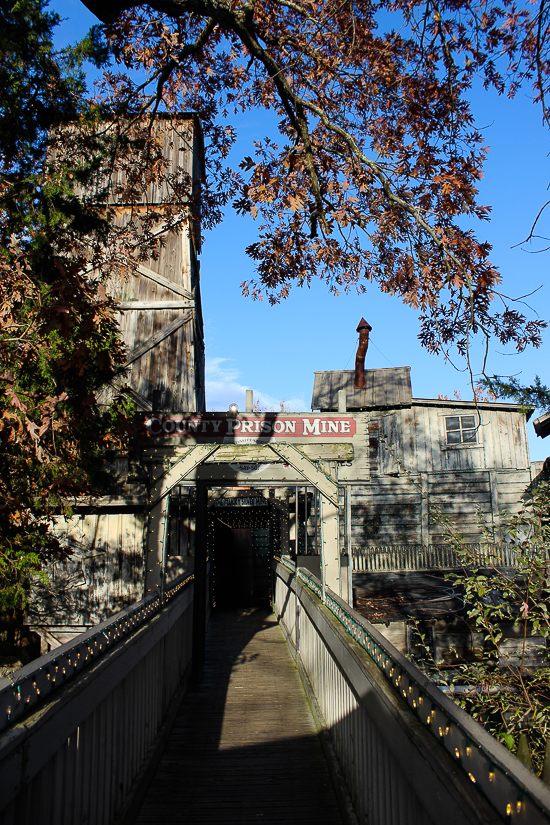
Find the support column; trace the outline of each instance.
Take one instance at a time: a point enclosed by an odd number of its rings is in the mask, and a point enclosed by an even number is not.
[[[490,489],[491,503],[491,524],[493,536],[493,541],[496,542],[502,539],[503,534],[499,527],[499,519],[500,511],[497,481],[497,475],[495,470],[488,471]]]
[[[346,549],[348,566],[347,571],[347,602],[353,608],[353,568],[352,547],[351,524],[351,504],[352,490],[349,484],[345,488],[345,545]]]
[[[167,541],[170,495],[166,494],[151,508],[149,517],[147,551],[145,583],[145,596],[156,590],[163,599],[164,592],[164,580],[166,564]]]
[[[204,483],[198,482],[196,486],[196,522],[195,545],[194,590],[193,613],[193,633],[192,674],[193,680],[196,684],[200,679],[204,665],[205,655],[206,620],[207,608],[207,513],[208,488]]]
[[[430,542],[429,527],[429,498],[428,475],[424,472],[420,472],[421,486],[421,542],[425,550],[429,549]]]
[[[325,598],[325,588],[328,587],[338,595],[341,595],[341,573],[338,523],[338,507],[323,494],[319,495],[320,514],[321,542],[320,552],[321,574],[323,601]]]

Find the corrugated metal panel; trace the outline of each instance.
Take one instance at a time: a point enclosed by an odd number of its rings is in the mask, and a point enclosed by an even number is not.
[[[365,370],[366,388],[362,390],[355,390],[354,385],[354,371],[337,371],[315,372],[314,386],[311,406],[313,410],[336,411],[338,407],[338,393],[341,389],[346,391],[347,406],[348,410],[410,406],[412,401],[412,392],[410,374],[410,366],[387,369]]]

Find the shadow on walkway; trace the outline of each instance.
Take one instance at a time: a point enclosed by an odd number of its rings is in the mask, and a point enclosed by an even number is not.
[[[213,614],[208,632],[205,671],[201,685],[189,692],[181,707],[166,748],[136,821],[136,825],[180,823],[284,823],[290,825],[341,825],[342,821],[328,770],[313,719],[297,671],[275,618],[268,609],[252,608]]]

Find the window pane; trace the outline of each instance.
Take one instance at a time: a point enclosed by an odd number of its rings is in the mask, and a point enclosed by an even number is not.
[[[460,417],[446,417],[446,424],[447,430],[460,430]]]
[[[475,428],[475,417],[473,416],[462,416],[461,418],[462,428],[464,429],[468,429]]]
[[[447,432],[447,444],[457,444],[461,443],[461,434],[459,430],[454,431]]]
[[[463,430],[462,433],[463,438],[463,442],[466,443],[476,442],[476,430]]]

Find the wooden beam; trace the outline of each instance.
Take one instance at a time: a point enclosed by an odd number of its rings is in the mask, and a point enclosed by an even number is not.
[[[178,329],[193,318],[193,311],[187,310],[184,314],[174,321],[166,325],[158,332],[132,351],[121,369],[123,369],[129,366]]]
[[[194,295],[187,289],[143,265],[139,265],[138,268],[139,273],[158,284],[158,285],[170,290],[175,293],[194,302]]]
[[[117,309],[121,311],[136,311],[155,310],[178,309],[193,309],[195,305],[193,301],[187,300],[178,300],[166,299],[168,300],[150,301],[142,301],[136,300],[119,302]]]
[[[268,443],[263,444],[244,445],[234,444],[221,444],[217,453],[206,463],[274,463],[284,461],[281,457],[275,454]],[[353,461],[354,455],[353,444],[344,442],[332,443],[308,443],[300,442],[299,450],[311,461],[329,461],[346,462]],[[154,448],[144,447],[143,456],[176,456],[185,455],[189,448],[182,446],[166,446],[157,442]]]
[[[121,386],[121,392],[125,395],[133,400],[142,407],[144,411],[152,412],[152,403],[142,395],[130,386],[124,385],[126,386]]]
[[[154,508],[156,504],[170,492],[172,488],[179,483],[210,455],[218,449],[220,445],[216,444],[205,444],[193,446],[189,448],[185,456],[181,457],[171,468],[160,476],[154,483],[149,495],[149,507]]]
[[[318,469],[301,450],[287,443],[270,442],[269,445],[271,449],[279,455],[308,481],[316,487],[324,497],[338,508],[338,486],[337,482],[330,474]]]

